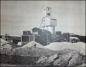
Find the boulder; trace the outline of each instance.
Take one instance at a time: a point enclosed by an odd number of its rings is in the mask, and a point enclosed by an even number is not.
[[[40,64],[47,64],[48,65],[54,62],[54,60],[58,58],[58,54],[53,54],[55,55],[48,56],[44,56],[40,57],[38,61],[35,63]]]
[[[81,57],[78,53],[74,53],[76,54],[73,54],[69,62],[68,66],[76,66],[82,64],[82,55]]]
[[[75,51],[71,51],[69,52],[58,56],[60,57],[54,61],[53,64],[55,66],[76,66],[81,64],[82,62],[82,58],[79,53],[80,52]]]
[[[37,60],[36,64],[45,64],[48,58],[45,56],[41,56],[43,57],[40,57],[38,61]]]
[[[58,54],[55,54],[53,55],[49,57],[48,56],[47,63],[49,63],[49,64],[55,61],[55,59],[59,58],[58,57]]]
[[[71,57],[71,53],[67,53],[69,54],[59,55],[59,58],[54,61],[53,65],[56,66],[67,66],[68,64],[68,62]]]

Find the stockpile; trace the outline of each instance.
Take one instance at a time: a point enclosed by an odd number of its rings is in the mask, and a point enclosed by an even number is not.
[[[1,45],[9,43],[7,41],[1,38],[0,39],[0,43]]]
[[[37,43],[38,42],[32,41],[21,47],[15,48],[12,50],[13,51],[13,55],[11,56],[11,59],[8,60],[11,60],[9,61],[10,63],[15,63],[15,64],[29,64],[29,65],[34,65],[40,56],[41,57],[41,56],[48,56],[48,55],[52,55],[55,54],[55,51],[49,50],[49,49],[46,49],[41,45],[39,43]],[[34,45],[36,45],[35,47]],[[7,58],[7,57],[6,57]],[[5,59],[6,60],[6,59]],[[20,61],[21,60],[21,61]],[[11,62],[10,62],[11,61]]]
[[[60,66],[64,66],[62,67],[67,66],[76,66],[80,65],[84,62],[83,59],[83,55],[85,55],[84,50],[85,50],[84,45],[85,47],[85,44],[81,42],[76,43],[62,42],[55,42],[50,44],[46,46],[42,46],[42,45],[34,41],[32,41],[28,43],[21,47],[13,48],[15,49],[8,48],[6,45],[9,44],[5,42],[5,46],[6,46],[5,48],[7,47],[7,49],[9,49],[13,52],[12,53],[11,55],[6,55],[8,56],[4,55],[0,56],[3,58],[0,60],[6,63],[17,64],[21,64],[36,65],[43,65],[41,66],[45,65],[43,66],[47,65]],[[8,52],[10,51],[6,51]]]
[[[24,56],[33,56],[37,57],[45,55],[50,55],[55,53],[55,51],[47,49],[48,48],[43,48],[45,47],[40,44],[34,41],[32,41],[23,46],[18,48],[16,48],[12,51],[14,51],[14,54]]]
[[[10,54],[11,52],[12,46],[9,44],[10,43],[5,40],[0,38],[0,43],[1,41],[0,46],[0,53],[3,54]]]
[[[44,47],[52,50],[57,51],[65,49],[70,49],[78,51],[82,54],[85,55],[85,46],[86,44],[82,42],[73,43],[67,42],[53,42],[55,43],[51,43],[48,45]]]
[[[82,57],[79,52],[78,52],[74,50],[71,50],[67,49],[69,50],[66,49],[64,50],[63,50],[53,55],[49,56],[50,57],[44,56],[40,57],[38,61],[36,63],[40,65],[40,64],[44,65],[48,65],[59,66],[63,67],[68,66],[77,66],[82,64],[83,62]]]
[[[21,47],[21,48],[32,47],[32,46],[35,47],[43,48],[43,45],[40,44],[34,41],[32,41],[28,43]]]
[[[51,43],[48,45],[43,47],[50,49],[51,50],[57,51],[57,53],[48,57],[46,56],[40,57],[38,61],[37,60],[37,64],[44,64],[56,66],[64,66],[62,67],[67,66],[86,66],[85,62],[86,64],[85,60],[86,56],[85,51],[85,43],[81,42],[76,43],[62,42],[53,42],[55,43]]]

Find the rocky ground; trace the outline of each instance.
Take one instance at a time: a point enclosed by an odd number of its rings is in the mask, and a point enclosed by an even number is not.
[[[46,48],[43,46],[35,42],[31,42],[21,47],[16,48],[12,49],[10,49],[7,47],[8,48],[4,47],[7,49],[0,49],[0,59],[1,57],[0,62],[2,65],[3,67],[3,64],[10,64],[15,66],[16,65],[20,65],[18,64],[23,65],[27,65],[35,67],[33,66],[39,66],[50,67],[55,66],[59,67],[60,66],[64,67],[71,66],[81,67],[86,66],[86,60],[85,62],[86,55],[85,55],[81,53],[79,53],[81,52],[76,50],[70,49],[65,48],[67,49],[63,49],[56,51]],[[36,44],[36,46],[33,45]],[[32,46],[27,46],[30,45]]]

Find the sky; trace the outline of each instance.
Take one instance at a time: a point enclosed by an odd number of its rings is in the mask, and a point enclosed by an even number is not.
[[[60,31],[65,32],[74,33],[80,35],[85,35],[85,1],[1,1],[1,34],[6,34],[6,33],[10,35],[18,35],[18,36],[22,35],[22,34],[24,30],[28,30],[32,31],[30,30],[34,27],[39,27],[42,20],[42,17],[44,17],[44,15],[43,11],[47,6],[52,8],[51,14],[53,19],[54,18],[57,19],[57,24],[56,31]]]

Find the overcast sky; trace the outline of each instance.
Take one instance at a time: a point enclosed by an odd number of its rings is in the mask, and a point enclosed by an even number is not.
[[[7,34],[5,33],[12,35],[22,35],[22,31],[25,30],[30,30],[34,27],[39,27],[39,26],[41,22],[42,17],[44,16],[43,12],[44,8],[46,8],[48,6],[52,8],[52,18],[56,18],[57,20],[57,25],[56,29],[57,31],[68,32],[77,34],[81,35],[85,35],[85,1],[2,1],[1,4],[1,34]]]

